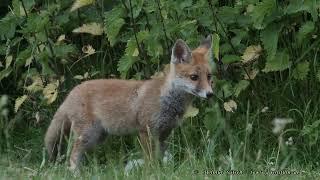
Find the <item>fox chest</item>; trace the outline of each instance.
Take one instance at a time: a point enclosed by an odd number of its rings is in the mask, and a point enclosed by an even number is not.
[[[170,92],[166,95],[160,97],[160,103],[159,110],[158,112],[154,114],[153,119],[154,124],[153,129],[156,133],[160,133],[164,131],[169,131],[174,128],[179,126],[182,122],[183,120],[183,116],[185,112],[187,104],[189,103],[188,99],[188,95],[182,92],[181,92],[174,91]]]

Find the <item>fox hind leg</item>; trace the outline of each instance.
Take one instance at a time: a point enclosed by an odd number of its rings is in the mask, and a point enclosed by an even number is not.
[[[83,127],[75,141],[73,145],[73,148],[71,153],[70,162],[70,169],[73,170],[77,169],[79,166],[85,152],[91,149],[97,145],[98,144],[103,142],[106,137],[107,133],[106,131],[101,124],[102,123],[98,120],[89,123],[91,124]]]

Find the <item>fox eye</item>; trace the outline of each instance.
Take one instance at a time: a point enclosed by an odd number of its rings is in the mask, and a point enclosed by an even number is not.
[[[193,74],[195,75],[190,75],[190,79],[194,81],[197,81],[199,77],[200,76]]]
[[[211,74],[208,74],[207,77],[208,80],[211,80],[212,76]]]

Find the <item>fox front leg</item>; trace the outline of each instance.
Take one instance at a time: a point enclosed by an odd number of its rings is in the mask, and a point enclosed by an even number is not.
[[[171,132],[171,129],[166,129],[159,131],[159,139],[158,137],[159,143],[160,157],[163,158],[167,149],[168,146],[167,141],[166,141],[169,136]]]
[[[162,160],[162,163],[166,164],[173,159],[173,155],[169,153],[168,149],[167,151],[168,144],[166,140],[170,134],[171,130],[169,130],[162,132],[160,135],[158,141],[159,139],[159,143],[160,157],[159,155],[161,162]]]

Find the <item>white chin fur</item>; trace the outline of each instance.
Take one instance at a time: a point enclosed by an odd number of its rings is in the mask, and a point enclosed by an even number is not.
[[[174,88],[175,88],[183,90],[187,92],[196,96],[198,96],[203,98],[207,98],[207,92],[204,90],[202,90],[198,92],[195,91],[196,87],[191,83],[188,81],[178,77],[177,77],[172,81]]]
[[[207,94],[206,91],[202,90],[196,94],[198,95],[198,96],[203,98],[207,98]]]

